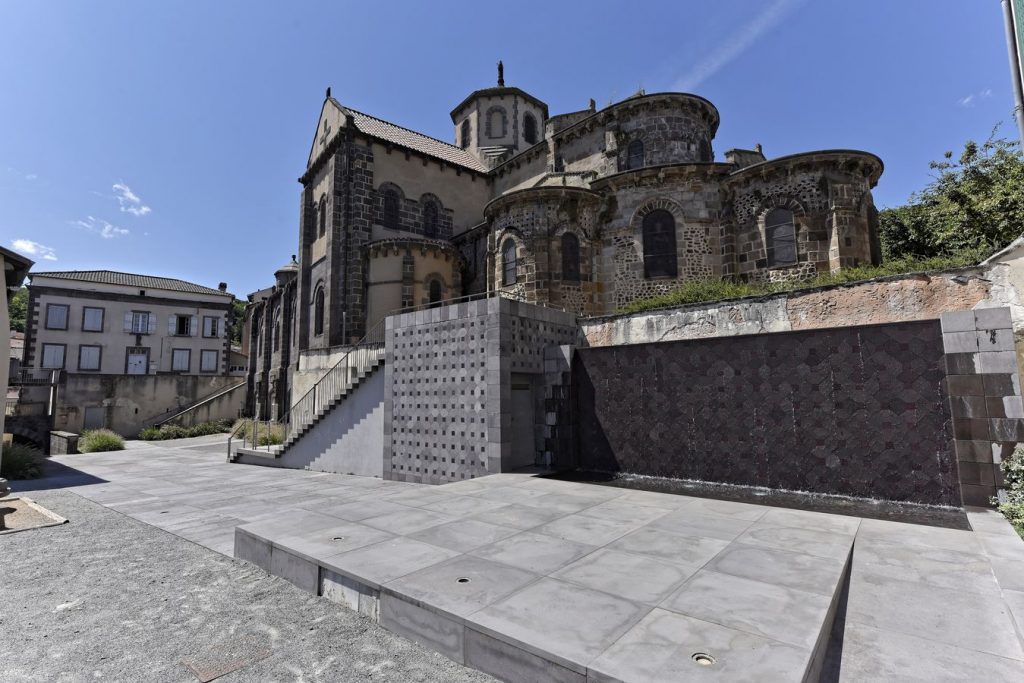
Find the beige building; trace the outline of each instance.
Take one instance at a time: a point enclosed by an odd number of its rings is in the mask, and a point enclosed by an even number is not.
[[[32,261],[6,249],[0,247],[0,263],[4,276],[3,285],[0,289],[0,333],[5,339],[10,337],[10,321],[8,311],[8,299],[21,285],[29,269],[33,265]],[[10,344],[0,344],[0,386],[5,387],[5,396],[9,378],[8,375],[10,363]],[[7,409],[6,404],[4,411],[0,413],[0,438],[5,432],[4,426]],[[6,494],[8,488],[4,479],[0,478],[0,497]],[[0,461],[2,461],[2,452],[0,452]]]
[[[28,368],[111,375],[147,375],[154,374],[227,375],[229,357],[228,316],[233,298],[224,285],[214,289],[175,279],[106,271],[35,272],[30,276],[29,307],[24,365]]]

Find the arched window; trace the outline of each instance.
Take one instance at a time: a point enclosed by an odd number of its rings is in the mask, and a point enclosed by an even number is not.
[[[675,222],[673,215],[664,209],[656,209],[644,216],[642,224],[642,231],[645,277],[651,278],[658,277],[677,277],[677,264]]]
[[[524,131],[523,136],[526,143],[534,144],[538,141],[537,130],[537,123],[535,117],[529,113],[524,114]]]
[[[437,236],[438,232],[438,210],[436,205],[433,201],[428,201],[423,208],[423,236],[432,238]]]
[[[626,170],[630,170],[642,168],[645,162],[644,155],[644,145],[642,140],[638,139],[634,139],[628,144],[627,149]]]
[[[470,122],[468,118],[463,120],[460,126],[460,143],[462,148],[465,149],[471,146],[471,137]]]
[[[324,291],[322,286],[317,288],[314,298],[314,335],[319,335],[323,334],[324,328]]]
[[[273,321],[273,326],[272,333],[273,337],[272,342],[272,350],[277,352],[280,348],[281,335],[280,312],[280,305],[274,306]]]
[[[768,267],[791,265],[797,263],[797,250],[794,217],[793,212],[782,208],[775,208],[766,215],[765,222],[765,232]]]
[[[504,241],[501,251],[502,257],[502,286],[509,286],[517,283],[517,251],[515,242],[510,237]]]
[[[434,306],[439,305],[443,298],[443,289],[441,281],[435,278],[436,279],[431,280],[428,287],[429,305]]]
[[[318,209],[318,237],[322,237],[326,234],[327,211],[327,202],[326,195],[322,195],[319,202]]]
[[[567,232],[562,235],[561,242],[562,272],[562,280],[570,282],[579,282],[580,278],[580,246],[578,238],[573,233]]]
[[[489,109],[487,113],[485,134],[490,138],[503,138],[506,134],[506,114],[504,109],[496,106]]]
[[[397,192],[389,189],[383,192],[382,224],[388,228],[395,229],[399,229],[399,197]]]

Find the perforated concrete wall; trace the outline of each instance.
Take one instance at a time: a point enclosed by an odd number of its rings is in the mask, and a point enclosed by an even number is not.
[[[511,456],[511,373],[538,375],[537,391],[543,391],[544,347],[572,343],[577,332],[574,315],[496,297],[394,316],[387,320],[385,396],[385,479],[437,484],[501,472]],[[544,415],[538,414],[539,429]]]

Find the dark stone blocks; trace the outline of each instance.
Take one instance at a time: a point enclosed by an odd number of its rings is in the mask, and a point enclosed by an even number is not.
[[[573,373],[578,412],[581,465],[590,469],[947,505],[960,504],[941,333],[937,321],[919,322],[577,350]],[[981,418],[978,424],[968,422],[961,439],[987,438],[988,421]],[[957,410],[985,414],[985,400],[962,400]],[[954,382],[981,393],[982,383],[968,372]],[[966,354],[962,367],[973,367],[972,354]]]

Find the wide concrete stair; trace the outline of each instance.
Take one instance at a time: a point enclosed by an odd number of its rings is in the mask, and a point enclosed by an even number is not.
[[[665,494],[630,491],[514,474],[502,474],[429,488],[359,488],[354,498],[310,510],[294,511],[235,528],[235,556],[251,562],[309,592],[340,603],[457,662],[507,681],[820,681],[834,630],[843,631],[835,616],[842,612],[854,541],[861,519]]]

